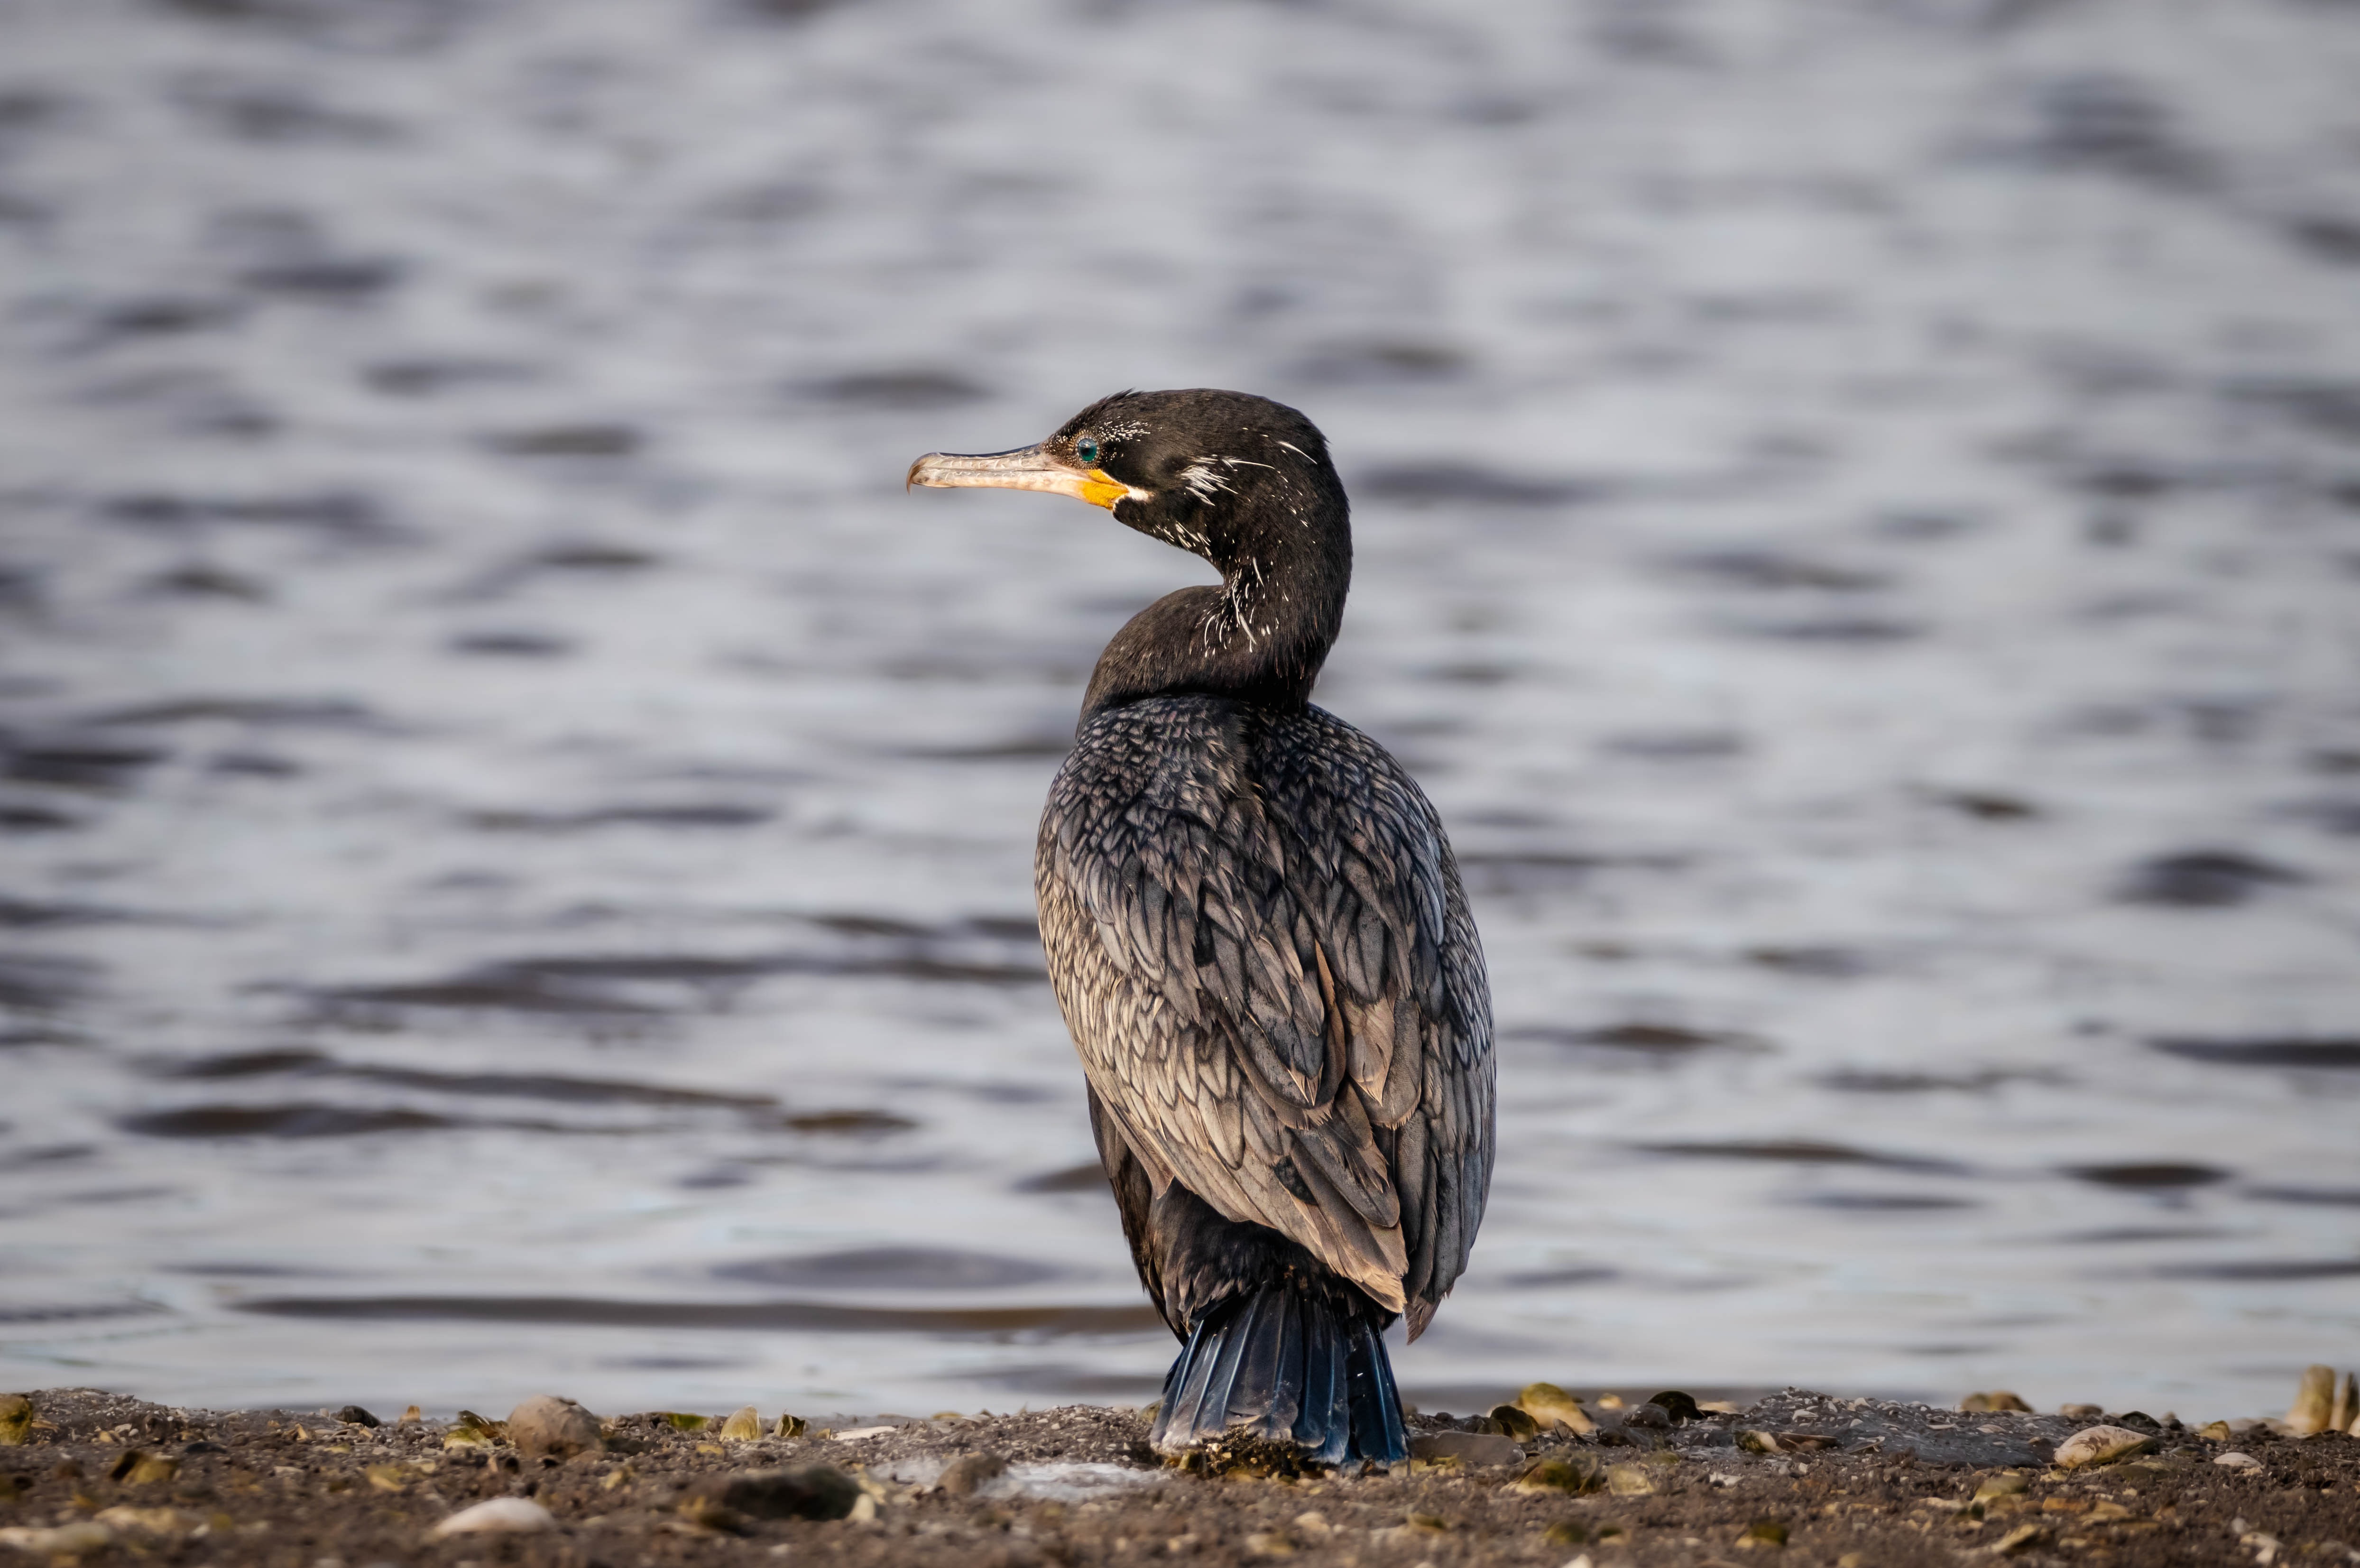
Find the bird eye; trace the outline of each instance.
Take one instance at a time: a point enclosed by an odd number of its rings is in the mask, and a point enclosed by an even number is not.
[[[1099,444],[1095,439],[1086,436],[1076,442],[1075,449],[1077,459],[1086,465],[1095,466],[1098,461],[1100,454]]]

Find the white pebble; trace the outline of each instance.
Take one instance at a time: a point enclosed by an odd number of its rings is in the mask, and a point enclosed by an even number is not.
[[[2218,1465],[2237,1469],[2261,1469],[2260,1462],[2252,1456],[2241,1452],[2227,1452],[2215,1456],[2213,1463]]]
[[[2084,1428],[2058,1446],[2054,1461],[2060,1468],[2070,1469],[2106,1463],[2151,1450],[2157,1446],[2155,1438],[2125,1428],[2102,1425]]]
[[[50,1558],[73,1557],[106,1547],[114,1541],[114,1535],[106,1526],[92,1522],[75,1522],[51,1528],[16,1527],[0,1529],[0,1544],[16,1547],[25,1552]]]
[[[475,1531],[506,1533],[543,1531],[556,1529],[556,1519],[544,1507],[529,1498],[509,1497],[489,1499],[466,1508],[442,1520],[432,1532],[436,1538]]]

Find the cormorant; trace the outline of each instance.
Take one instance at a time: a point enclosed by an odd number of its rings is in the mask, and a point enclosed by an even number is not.
[[[1442,824],[1423,792],[1382,746],[1307,700],[1341,622],[1351,558],[1348,501],[1319,431],[1296,410],[1236,391],[1123,392],[1091,404],[1037,445],[988,455],[928,454],[910,467],[910,485],[1045,489],[1104,507],[1127,526],[1204,557],[1222,580],[1162,597],[1124,625],[1097,662],[1072,750],[1053,784],[1036,842],[1036,899],[1049,970],[1087,1077],[1093,1130],[1142,1284],[1184,1348],[1167,1376],[1150,1440],[1165,1453],[1250,1435],[1323,1464],[1403,1459],[1406,1438],[1382,1332],[1401,1315],[1415,1340],[1465,1266],[1485,1205],[1492,1159],[1494,1087],[1488,986],[1479,940]]]

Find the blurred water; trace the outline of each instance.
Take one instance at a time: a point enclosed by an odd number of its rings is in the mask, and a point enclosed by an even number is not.
[[[912,455],[1019,444],[1116,386],[1234,385],[1297,401],[1328,429],[1358,507],[1359,588],[1320,699],[1398,750],[1444,809],[1473,880],[1502,1024],[1500,1179],[1471,1272],[1401,1370],[1414,1398],[1513,1383],[1783,1383],[2250,1412],[2360,1334],[2360,10],[2311,0],[1928,0],[996,4],[918,0],[0,0],[0,1386],[94,1382],[172,1400],[475,1404],[549,1387],[604,1407],[912,1409],[1147,1397],[1171,1352],[1131,1278],[1029,920],[1034,817],[1097,649],[1132,609],[1202,570],[1083,509],[1035,496],[901,494]]]

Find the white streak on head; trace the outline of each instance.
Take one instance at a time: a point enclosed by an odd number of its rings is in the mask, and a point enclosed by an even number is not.
[[[1228,482],[1214,471],[1207,462],[1199,460],[1184,468],[1180,477],[1182,484],[1202,501],[1211,502],[1218,493],[1229,491],[1230,488]]]

